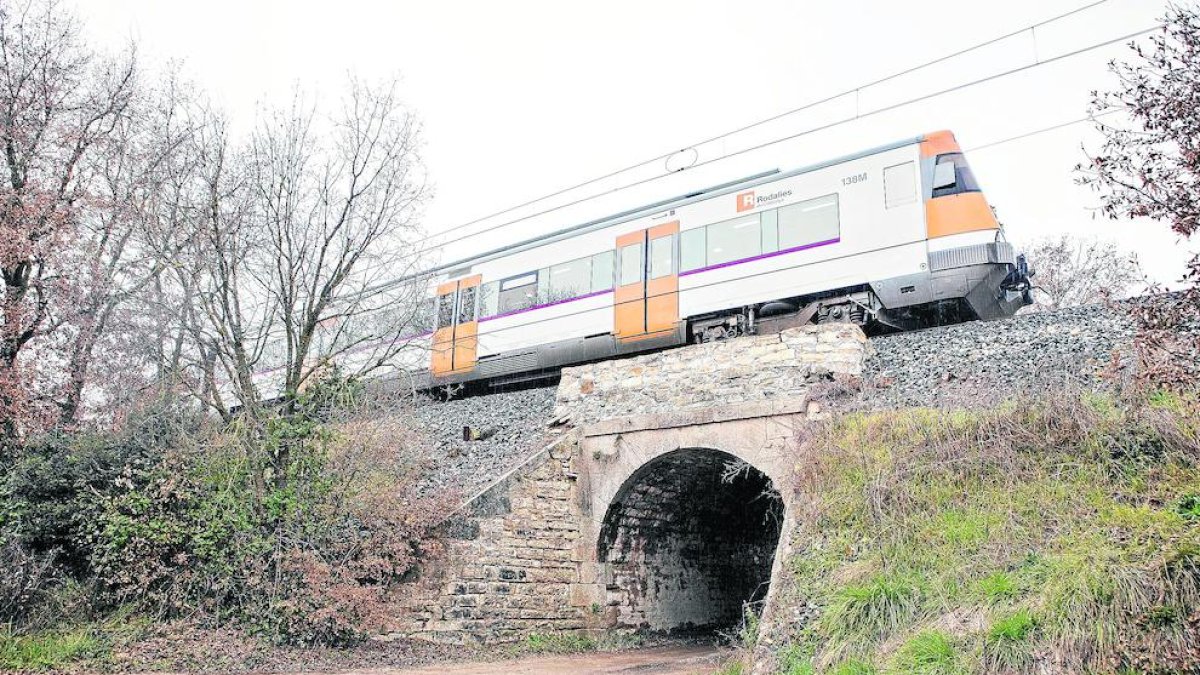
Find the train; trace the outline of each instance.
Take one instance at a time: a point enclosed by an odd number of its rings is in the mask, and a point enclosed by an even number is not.
[[[1004,319],[1032,301],[1029,264],[1008,241],[952,132],[939,131],[791,170],[766,172],[580,224],[439,266],[428,274],[431,318],[423,382],[428,386],[488,383],[499,385],[541,378],[566,366],[691,343],[723,340],[817,322],[854,322],[870,332],[902,331],[962,321]]]

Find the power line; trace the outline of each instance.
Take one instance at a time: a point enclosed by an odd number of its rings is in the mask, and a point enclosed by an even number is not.
[[[1120,112],[1121,108],[1113,108],[1107,110],[1070,121],[1057,124],[985,144],[966,149],[963,153],[972,153],[1024,139],[1091,121]]]
[[[968,154],[1022,140],[1108,116],[1123,111],[1119,108],[1110,108],[1093,115],[1055,124],[965,149],[963,152]],[[516,324],[497,330],[497,332],[529,327],[542,323],[549,319],[534,319],[536,320]],[[753,274],[746,278],[796,269],[812,263],[800,263],[777,270],[772,270]],[[568,314],[556,316],[553,320],[576,317],[597,310],[593,308],[572,312]],[[724,282],[716,281],[702,284],[689,288],[689,290],[698,290]],[[889,248],[901,247],[917,243],[924,240],[914,240],[890,246]],[[840,256],[836,258],[825,260],[836,260],[848,256]],[[414,339],[414,335],[400,339]],[[385,341],[392,338],[386,338],[379,341]]]
[[[1055,124],[968,148],[962,151],[968,154],[1026,139],[1111,115],[1123,111],[1119,108],[1111,108],[1092,115]],[[538,319],[531,321],[517,324],[500,329],[497,332],[529,327],[542,323],[548,319]],[[580,316],[597,309],[585,309],[554,317],[555,320]],[[374,345],[393,340],[391,336],[373,341],[368,341],[359,346],[359,349],[370,349]],[[788,271],[810,263],[803,263],[772,271],[767,273],[773,273],[777,271]],[[693,290],[702,289],[720,282],[711,282],[688,289]],[[271,368],[260,371],[255,371],[254,375],[262,375],[277,368]],[[397,340],[412,340],[420,336],[402,336]],[[895,246],[909,245],[920,240],[901,243]],[[751,276],[759,276],[764,273],[759,273]]]
[[[861,113],[769,141],[735,151],[697,163],[692,168],[703,166],[813,134],[863,119],[980,85],[1012,75],[1021,73],[1059,62],[1105,47],[1139,37],[1162,28],[1164,24],[1157,24],[1148,28],[1097,43],[1069,52],[973,80],[886,106]],[[479,235],[544,215],[600,197],[658,180],[660,175],[634,181],[614,189],[585,197],[502,223],[482,231],[460,236],[440,243],[438,248],[469,239]],[[417,252],[421,253],[436,247],[431,247]]]
[[[1145,35],[1162,28],[1165,24],[1156,24],[1151,27],[1097,43],[1033,63],[1027,64],[903,101],[805,130],[697,163],[695,167],[703,166],[840,126],[846,124],[997,80],[1012,75],[1040,68],[1118,43]],[[662,176],[655,176],[636,181],[602,193],[582,198],[494,226],[484,231],[491,231],[585,202],[603,195],[610,194],[658,180]],[[407,277],[380,284],[365,291],[373,293],[380,292],[404,282]],[[439,244],[445,246],[478,236],[482,231],[461,236]],[[431,249],[422,249],[416,255]]]
[[[1107,3],[1111,0],[1096,0],[1072,10],[953,52],[826,97],[699,141],[681,149],[685,150],[717,141],[819,106],[861,91],[948,61],[1079,14]],[[471,220],[417,240],[418,244],[440,236],[466,228],[494,217],[520,209],[653,163],[666,160],[682,150],[675,150],[555,191],[521,203]],[[469,236],[474,236],[521,221],[519,219],[482,230]],[[461,237],[448,242],[441,242],[440,247],[468,237]]]

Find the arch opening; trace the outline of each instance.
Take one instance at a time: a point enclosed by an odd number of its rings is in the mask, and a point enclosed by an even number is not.
[[[599,560],[606,564],[607,608],[610,625],[667,632],[719,632],[738,626],[746,603],[761,603],[766,596],[783,519],[783,500],[766,474],[728,453],[712,449],[698,448],[672,451],[645,464],[627,480],[609,506],[601,527],[598,549]]]

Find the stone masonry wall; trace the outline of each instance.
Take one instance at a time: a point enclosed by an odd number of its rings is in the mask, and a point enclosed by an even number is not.
[[[535,458],[525,470],[500,483],[472,503],[469,511],[448,525],[447,547],[440,557],[426,565],[424,576],[412,585],[409,605],[399,618],[393,634],[447,643],[492,643],[518,639],[529,634],[580,630],[588,626],[590,602],[603,600],[595,591],[595,565],[579,561],[582,519],[577,511],[570,442],[563,442],[563,448]],[[580,581],[592,581],[590,586],[581,586]]]
[[[555,417],[575,425],[626,415],[682,410],[803,395],[812,382],[832,374],[860,376],[869,345],[861,329],[849,324],[828,324],[789,329],[779,333],[690,346],[617,360],[564,368],[556,399]]]
[[[718,499],[732,488],[719,476],[727,458],[699,473],[701,447],[726,453],[770,473],[780,448],[772,419],[798,412],[812,383],[837,375],[860,376],[868,345],[860,329],[846,324],[791,329],[782,333],[695,346],[566,369],[556,396],[555,418],[576,430],[562,430],[559,442],[529,456],[446,524],[445,551],[427,563],[407,591],[408,606],[398,612],[392,634],[449,643],[495,643],[521,639],[532,633],[555,633],[617,627],[667,628],[721,625],[738,616],[741,602],[753,596],[769,569],[778,531],[759,537],[761,529],[741,520],[749,495]],[[632,445],[612,439],[619,462],[601,450],[582,450],[586,442],[607,440],[602,424],[619,424]],[[641,481],[629,494],[607,494],[612,486],[625,484],[642,466]],[[602,555],[598,552],[601,526],[616,523]],[[679,464],[652,462],[660,455],[685,449]],[[640,419],[666,424],[659,439],[657,428],[628,426]],[[662,421],[696,415],[684,425]],[[617,515],[606,520],[610,506]]]

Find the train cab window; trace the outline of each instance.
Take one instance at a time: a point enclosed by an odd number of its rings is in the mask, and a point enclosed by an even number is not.
[[[619,251],[619,284],[623,286],[642,281],[644,269],[643,256],[643,245],[641,242],[622,247]]]
[[[680,232],[680,272],[703,268],[706,264],[706,228],[698,228]]]
[[[538,274],[534,272],[501,281],[498,302],[498,312],[502,314],[527,308],[536,304]]]
[[[437,303],[437,310],[436,329],[441,329],[453,325],[455,311],[456,293],[452,291],[446,294],[438,296]]]
[[[889,209],[917,202],[917,189],[916,174],[913,161],[885,168],[884,175],[885,208]]]
[[[459,301],[457,323],[461,324],[469,323],[476,320],[476,300],[478,287],[470,287],[466,288],[462,288],[459,293]]]
[[[953,164],[954,168],[955,183],[949,185],[933,188],[932,197],[936,197],[980,191],[979,185],[971,169],[967,163],[962,153],[951,153],[938,156],[936,165]]]
[[[834,194],[778,208],[778,241],[780,250],[787,250],[819,242],[834,240],[840,238],[840,228],[838,196]]]
[[[615,255],[614,251],[610,250],[592,256],[591,271],[591,291],[596,292],[610,289],[613,287],[614,265],[614,259]]]
[[[589,292],[591,280],[591,257],[586,257],[550,267],[547,275],[549,294],[547,300],[552,302],[581,296]]]
[[[707,265],[715,265],[753,257],[761,254],[761,232],[759,214],[750,215],[707,226]]]
[[[650,240],[649,279],[656,279],[672,275],[674,271],[674,235],[669,235]]]

